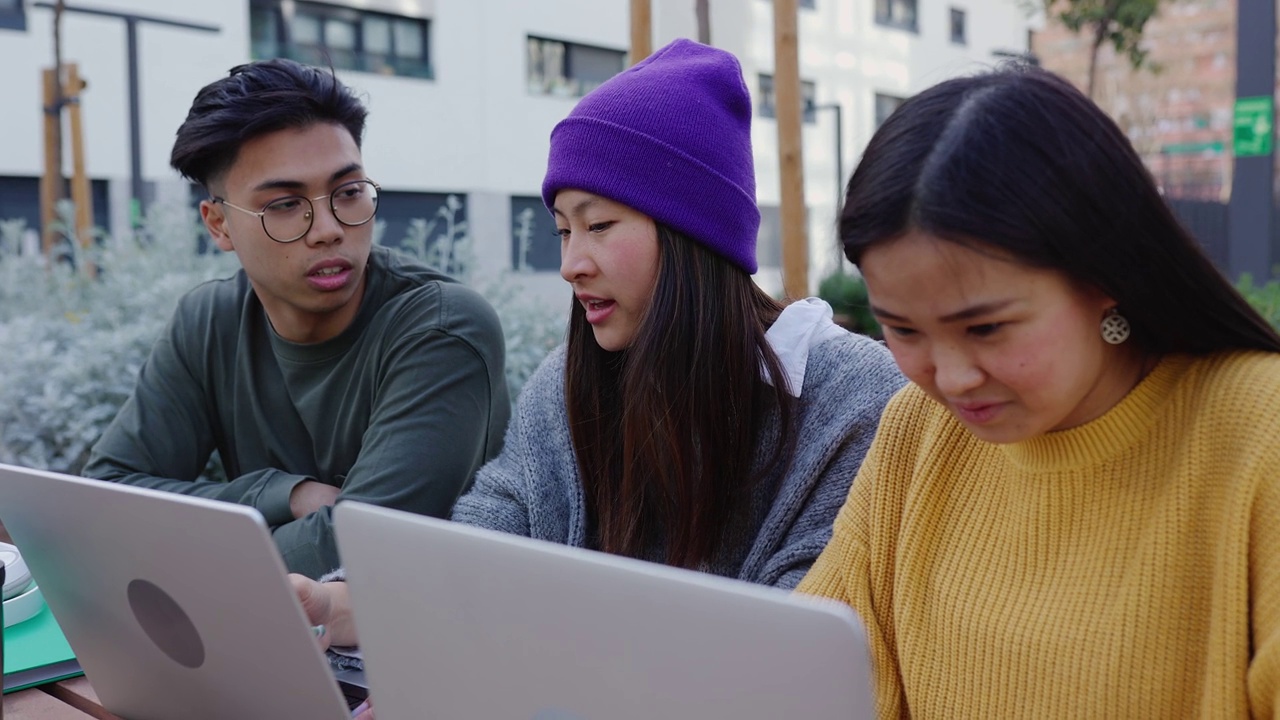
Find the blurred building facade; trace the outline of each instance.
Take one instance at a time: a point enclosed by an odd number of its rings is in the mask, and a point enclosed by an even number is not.
[[[1143,45],[1148,51],[1152,68],[1135,70],[1107,44],[1100,50],[1094,100],[1115,119],[1138,151],[1169,199],[1226,202],[1230,196],[1232,176],[1232,146],[1236,69],[1236,0],[1166,0],[1145,29]],[[1033,48],[1043,65],[1066,76],[1081,89],[1087,86],[1090,41],[1086,33],[1077,35],[1051,19],[1033,38]]]
[[[241,62],[279,55],[333,67],[366,100],[371,112],[363,151],[369,174],[383,186],[380,215],[389,245],[412,233],[417,218],[472,238],[476,272],[523,271],[522,285],[538,295],[564,300],[556,238],[538,196],[551,129],[584,93],[626,66],[629,39],[628,0],[234,0],[74,0],[68,4],[216,26],[217,34],[143,23],[137,26],[140,151],[147,201],[189,201],[195,191],[167,166],[172,140],[197,90]],[[805,96],[804,165],[813,281],[836,262],[834,219],[841,186],[874,130],[902,99],[948,77],[991,66],[1003,54],[1027,52],[1034,20],[1013,0],[799,0],[800,64]],[[127,35],[125,23],[112,18],[68,11],[62,23],[63,61],[76,63],[89,85],[82,98],[87,169],[93,181],[97,222],[115,235],[130,232],[130,167]],[[0,0],[0,98],[0,218],[25,217],[33,230],[38,226],[38,179],[43,170],[40,69],[53,66],[52,11],[29,0]],[[709,0],[711,42],[738,55],[753,99],[758,195],[764,219],[760,241],[761,285],[780,289],[777,138],[773,112],[773,8],[770,0]],[[698,37],[694,0],[652,0],[654,48],[676,37]],[[837,161],[837,135],[844,151]]]

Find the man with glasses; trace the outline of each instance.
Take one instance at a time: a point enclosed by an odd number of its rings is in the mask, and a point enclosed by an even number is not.
[[[186,295],[140,373],[135,390],[92,451],[86,476],[250,505],[263,513],[289,570],[316,578],[340,565],[330,515],[336,500],[349,498],[444,518],[483,462],[497,455],[509,413],[502,332],[494,311],[480,296],[449,278],[372,242],[380,186],[366,175],[360,148],[367,109],[330,73],[280,59],[243,65],[199,92],[172,148],[171,166],[209,192],[199,211],[215,245],[238,256],[243,269],[233,277],[203,284]],[[226,479],[202,477],[212,451],[218,451]]]

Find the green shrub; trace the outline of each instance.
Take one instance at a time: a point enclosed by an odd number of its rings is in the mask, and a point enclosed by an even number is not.
[[[1280,281],[1272,280],[1263,285],[1255,285],[1251,276],[1246,272],[1241,277],[1236,287],[1250,304],[1269,322],[1276,328],[1280,330]]]
[[[861,276],[839,270],[820,281],[817,296],[830,304],[837,317],[837,321],[851,330],[877,338],[881,337],[881,328],[870,311],[867,291],[864,280]]]

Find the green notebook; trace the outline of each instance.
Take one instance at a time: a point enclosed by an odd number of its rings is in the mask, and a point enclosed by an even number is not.
[[[82,670],[53,615],[46,605],[37,615],[3,630],[4,653],[3,682],[3,692],[8,693],[26,688],[82,675]]]

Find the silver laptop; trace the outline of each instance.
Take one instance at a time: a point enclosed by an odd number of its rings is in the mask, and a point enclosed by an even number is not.
[[[104,708],[129,720],[297,718],[345,720],[351,713],[286,578],[286,571],[261,514],[248,507],[0,464],[0,519],[14,540]]]
[[[857,719],[874,717],[869,653],[860,622],[848,607],[736,581],[498,533],[353,502],[343,502],[335,510],[339,546],[345,563],[373,701],[379,720],[446,718],[450,720],[652,720],[656,718],[697,718],[701,720]]]

